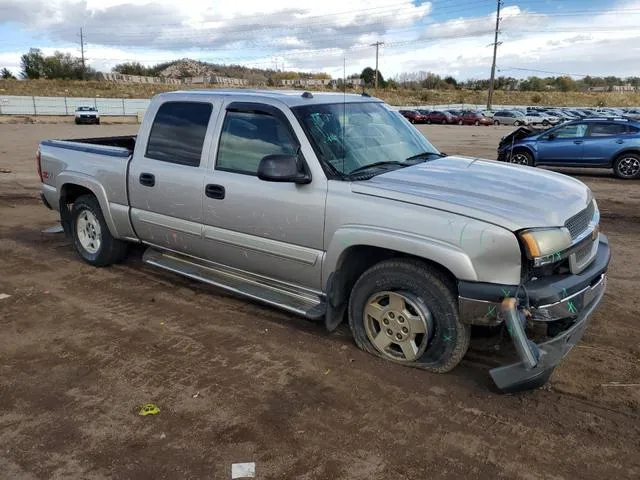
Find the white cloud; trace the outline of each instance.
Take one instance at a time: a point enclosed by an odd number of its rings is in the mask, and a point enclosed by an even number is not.
[[[373,65],[376,50],[368,45],[378,40],[386,42],[380,50],[380,69],[387,77],[406,71],[425,70],[461,78],[487,78],[490,69],[495,12],[473,17],[465,16],[435,23],[429,21],[429,14],[451,10],[449,1],[435,0],[417,6],[410,0],[378,0],[326,1],[280,0],[267,1],[247,0],[205,2],[198,0],[17,0],[0,0],[1,19],[21,26],[24,31],[62,45],[77,43],[78,28],[82,25],[87,39],[89,63],[98,70],[107,70],[119,62],[135,60],[150,64],[187,56],[201,60],[274,67],[274,59],[288,68],[321,71],[341,77],[346,58],[347,75]],[[598,75],[639,75],[640,31],[636,28],[640,17],[640,0],[611,5],[609,13],[575,15],[541,14],[531,10],[531,3],[504,7],[498,61],[499,75],[525,76],[536,73],[510,69],[518,68]],[[0,64],[15,71],[27,46],[0,54]],[[77,55],[77,48],[61,48]]]

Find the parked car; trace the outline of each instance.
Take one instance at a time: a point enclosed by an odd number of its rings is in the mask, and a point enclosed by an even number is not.
[[[369,353],[395,362],[439,373],[450,371],[462,360],[469,345],[471,325],[507,325],[520,361],[490,371],[496,386],[506,392],[544,385],[556,366],[581,338],[589,318],[604,296],[610,252],[606,237],[599,233],[597,204],[590,189],[582,182],[554,172],[542,172],[472,157],[446,156],[384,102],[368,96],[250,90],[227,91],[203,90],[163,93],[152,98],[137,136],[44,141],[39,145],[37,160],[44,204],[60,212],[61,223],[82,261],[101,268],[124,260],[129,242],[146,246],[142,262],[319,321],[333,332],[346,317],[356,344]],[[524,328],[528,322],[546,328],[544,343],[534,344]]]
[[[529,111],[526,116],[528,124],[533,125],[539,124],[544,126],[555,125],[560,123],[560,119],[557,117],[549,114],[536,111]]]
[[[420,114],[426,117],[431,111],[432,110],[426,109],[417,109],[416,111]]]
[[[565,123],[542,132],[532,130],[524,135],[508,136],[503,139],[498,149],[498,159],[512,163],[531,166],[547,166],[612,168],[616,176],[623,179],[640,179],[640,122],[624,119],[588,118]]]
[[[417,124],[423,123],[427,123],[427,116],[420,113],[416,110],[400,110],[399,113],[406,118],[412,123]]]
[[[474,125],[478,126],[481,125],[485,125],[489,126],[494,124],[493,119],[485,116],[481,113],[472,111],[469,111],[462,114],[458,122],[461,125]]]
[[[434,110],[428,114],[426,119],[426,123],[431,124],[431,123],[448,124],[453,124],[457,123],[457,118],[451,115],[448,111]]]
[[[78,124],[86,123],[95,124],[100,124],[100,117],[96,107],[92,106],[78,106],[75,111],[75,123]]]
[[[494,113],[493,118],[494,124],[497,125],[503,124],[508,125],[513,125],[517,126],[524,125],[528,125],[528,121],[524,113],[519,111],[511,110],[502,110]]]
[[[460,119],[463,114],[463,112],[459,110],[446,110],[445,112],[450,114],[454,123],[459,123]]]

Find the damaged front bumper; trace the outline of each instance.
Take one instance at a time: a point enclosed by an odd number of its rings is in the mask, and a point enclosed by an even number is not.
[[[496,325],[505,323],[512,339],[520,360],[516,363],[492,369],[490,373],[497,387],[504,392],[510,392],[536,388],[546,383],[557,365],[581,339],[590,316],[600,304],[606,289],[606,273],[610,260],[610,250],[606,236],[600,234],[597,254],[592,263],[582,273],[543,278],[528,282],[519,290],[517,286],[488,284],[473,282],[459,282],[459,304],[461,319],[466,323],[485,325]],[[548,324],[549,331],[559,323],[563,326],[549,340],[536,344],[528,338],[524,329],[528,315],[529,320]],[[528,300],[528,309],[524,309]]]

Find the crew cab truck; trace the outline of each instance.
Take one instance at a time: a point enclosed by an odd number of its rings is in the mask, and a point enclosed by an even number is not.
[[[557,173],[474,158],[443,155],[401,115],[373,96],[326,93],[236,90],[161,93],[152,99],[137,136],[43,141],[37,152],[44,204],[60,212],[61,222],[82,260],[99,267],[124,260],[129,242],[145,244],[144,262],[322,322],[332,331],[346,318],[358,347],[391,361],[440,373],[450,371],[463,359],[469,345],[471,325],[507,325],[518,361],[490,370],[498,389],[512,391],[544,385],[556,366],[583,334],[588,319],[603,298],[610,253],[607,238],[599,232],[599,212],[591,191],[579,181]],[[542,326],[546,335],[536,343],[531,338],[531,326]]]

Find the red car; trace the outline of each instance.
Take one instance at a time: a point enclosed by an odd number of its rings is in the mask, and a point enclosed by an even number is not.
[[[425,123],[427,120],[427,116],[423,115],[418,112],[414,110],[401,110],[398,112],[410,121],[410,122],[414,124],[421,123]]]
[[[477,125],[475,126],[483,125],[490,126],[494,124],[493,119],[485,116],[478,112],[465,112],[459,119],[458,124],[461,125]]]
[[[457,123],[457,118],[453,116],[450,112],[444,111],[435,110],[430,112],[427,116],[426,123],[430,124],[433,123],[448,124],[452,124]]]

